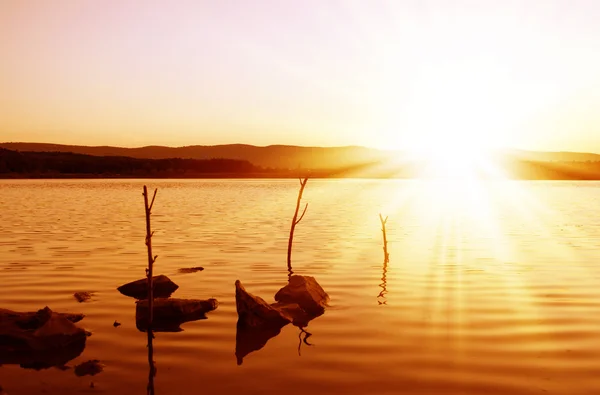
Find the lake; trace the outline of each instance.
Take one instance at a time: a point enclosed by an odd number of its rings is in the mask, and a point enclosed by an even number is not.
[[[287,325],[261,349],[250,353],[237,364],[235,282],[238,278],[248,291],[272,303],[274,294],[287,282],[286,248],[299,184],[296,180],[16,180],[0,182],[0,308],[31,312],[47,306],[58,312],[83,312],[87,317],[78,324],[92,333],[82,354],[61,368],[25,369],[15,365],[0,366],[0,384],[8,394],[142,394],[148,385],[147,335],[135,327],[135,301],[117,292],[116,287],[145,276],[146,257],[142,185],[159,188],[152,219],[154,253],[158,255],[154,274],[165,274],[180,286],[173,296],[181,298],[217,298],[220,306],[205,319],[184,324],[180,333],[156,333],[153,343],[157,372],[154,382],[156,394],[379,394],[600,394],[600,182],[578,182],[341,180],[309,180],[302,200],[309,203],[306,215],[296,229],[292,259],[294,273],[314,276],[331,298],[329,308],[305,328],[311,335],[307,340],[298,327]],[[76,377],[73,366],[95,358],[106,366],[97,376]],[[389,216],[387,227],[390,261],[384,264],[379,213]],[[72,293],[92,290],[92,301],[78,304]],[[202,273],[180,274],[178,268],[204,266]]]

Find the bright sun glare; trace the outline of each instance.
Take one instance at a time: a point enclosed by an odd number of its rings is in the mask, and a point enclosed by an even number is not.
[[[407,152],[411,160],[415,160],[422,163],[421,177],[446,178],[476,178],[477,174],[490,173],[494,167],[491,160],[491,148],[479,140],[477,131],[465,129],[461,130],[436,129],[425,132],[412,145],[402,147],[401,142],[394,142],[394,145]]]
[[[409,158],[422,163],[421,176],[439,178],[473,178],[482,173],[498,176],[500,172],[493,164],[491,151],[502,145],[504,136],[514,122],[508,114],[498,112],[501,107],[500,98],[502,90],[495,82],[479,78],[471,80],[460,70],[454,70],[453,76],[462,78],[451,78],[445,74],[431,80],[420,82],[421,88],[417,93],[413,101],[408,104],[408,112],[392,115],[387,121],[388,132],[381,135],[381,145],[407,153]]]

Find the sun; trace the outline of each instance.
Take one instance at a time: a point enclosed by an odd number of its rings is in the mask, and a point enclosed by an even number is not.
[[[414,159],[422,163],[419,176],[426,178],[475,178],[483,160],[483,156],[477,151],[473,151],[460,146],[453,147],[451,146],[431,146],[433,147],[418,148],[413,150],[410,154]]]
[[[405,152],[409,160],[419,163],[419,178],[437,178],[470,179],[477,178],[484,173],[489,172],[493,167],[491,159],[492,149],[482,141],[478,130],[461,127],[457,128],[452,128],[445,127],[421,131],[418,138],[414,138],[410,145],[406,144],[402,148],[402,142],[398,141],[393,143]]]
[[[506,81],[493,78],[485,69],[467,68],[460,64],[447,64],[426,69],[416,76],[410,91],[410,100],[399,100],[392,94],[382,95],[380,106],[384,115],[375,121],[377,131],[375,135],[380,146],[406,153],[411,158],[423,163],[421,171],[423,177],[477,178],[481,173],[496,172],[492,153],[500,148],[510,145],[510,139],[520,127],[520,113],[506,103],[512,103],[514,93],[506,88]],[[371,133],[365,134],[372,138]]]

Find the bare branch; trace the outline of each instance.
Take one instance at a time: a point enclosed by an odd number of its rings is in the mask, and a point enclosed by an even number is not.
[[[307,210],[308,204],[307,202],[305,206],[305,207],[303,211],[303,212],[300,217],[295,223],[298,224],[303,218]]]
[[[153,206],[157,192],[157,189],[155,189],[153,196],[153,197],[149,206],[148,211],[150,212]]]
[[[302,198],[303,192],[306,185],[309,177],[307,176],[303,178],[299,176],[300,188],[298,194],[294,215],[292,219],[289,238],[288,243],[287,260],[288,268],[289,275],[291,276],[293,272],[291,266],[291,257],[293,238],[296,225],[302,220],[308,208],[308,204],[306,204],[304,210],[298,220],[298,215]]]
[[[382,216],[380,212],[379,216],[380,220],[383,226],[384,225],[387,223],[388,217],[387,215],[385,218],[385,220]]]
[[[154,190],[154,195],[149,205],[149,199],[147,187],[145,184],[143,187],[143,193],[145,210],[146,228],[146,232],[145,243],[147,247],[148,265],[146,269],[147,281],[148,295],[147,295],[149,311],[148,322],[149,334],[151,331],[153,320],[153,301],[154,297],[152,276],[153,278],[153,265],[157,258],[156,254],[153,258],[152,251],[152,237],[155,233],[151,229],[151,208],[154,203],[157,192],[157,189]]]
[[[386,224],[388,219],[388,216],[384,217],[386,218],[384,219],[380,212],[379,216],[381,223],[382,227],[381,232],[382,230],[383,241],[384,261],[386,264],[389,260],[389,254],[387,248]]]

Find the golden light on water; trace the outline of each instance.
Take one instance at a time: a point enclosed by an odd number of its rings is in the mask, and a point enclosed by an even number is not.
[[[6,357],[0,348],[0,393],[138,393],[148,381],[161,394],[189,393],[201,389],[210,394],[371,394],[526,395],[541,393],[584,395],[600,393],[600,216],[600,184],[593,181],[518,181],[514,180],[594,180],[600,177],[599,156],[580,152],[600,152],[600,2],[559,0],[497,1],[321,1],[198,2],[72,1],[0,1],[0,140],[85,145],[59,148],[55,145],[11,144],[0,152],[0,177],[96,177],[100,179],[0,180],[0,310],[33,311],[47,305],[57,312],[82,312],[86,347],[46,365]],[[151,274],[172,276],[180,300],[218,299],[218,309],[166,330],[139,334],[137,303],[118,292],[118,286],[142,278],[147,261]],[[298,303],[270,305],[281,290],[292,282],[291,273],[312,278],[327,294],[313,314]],[[92,379],[76,377],[80,361],[106,361],[106,371]],[[155,206],[143,213],[139,192],[147,185],[160,190]],[[239,303],[238,280],[265,303]],[[72,297],[74,293],[94,294],[86,303]],[[289,321],[284,315],[293,310],[303,316]],[[296,176],[306,177],[297,196],[298,182]]]

